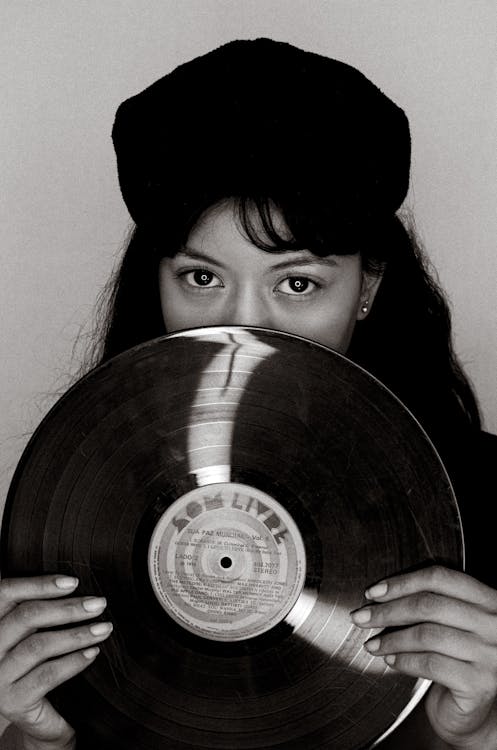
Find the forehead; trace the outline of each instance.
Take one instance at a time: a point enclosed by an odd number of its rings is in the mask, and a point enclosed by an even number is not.
[[[229,236],[237,233],[247,238],[247,233],[244,229],[244,220],[248,221],[261,243],[274,244],[270,236],[271,232],[276,233],[280,239],[288,242],[294,239],[291,231],[284,219],[281,211],[273,204],[269,202],[266,216],[266,210],[260,209],[249,201],[243,202],[243,212],[240,211],[240,204],[234,199],[226,199],[205,210],[190,232],[190,237],[200,235],[204,237],[210,234],[212,238]],[[265,214],[263,219],[261,211]]]
[[[227,203],[209,210],[203,215],[191,232],[186,243],[177,254],[180,258],[185,257],[195,260],[213,262],[221,267],[239,257],[245,262],[252,260],[261,267],[282,268],[289,265],[306,265],[310,263],[318,263],[325,266],[336,265],[336,260],[329,256],[318,256],[307,249],[297,249],[283,250],[276,248],[274,250],[258,248],[245,234],[232,204]],[[289,232],[281,216],[276,210],[272,218],[279,233],[288,236]],[[265,232],[260,218],[254,208],[254,220],[259,222],[261,234]]]

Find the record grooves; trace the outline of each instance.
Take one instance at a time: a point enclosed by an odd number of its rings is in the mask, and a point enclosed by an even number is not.
[[[365,587],[386,576],[435,561],[463,566],[463,543],[457,506],[445,471],[427,436],[403,405],[374,378],[342,356],[304,339],[264,329],[224,327],[181,332],[134,348],[87,375],[57,403],[30,441],[11,484],[2,531],[2,560],[6,576],[59,571],[80,577],[79,594],[106,595],[114,633],[91,668],[52,695],[56,706],[77,730],[78,747],[193,750],[295,750],[308,749],[361,750],[385,733],[405,707],[419,700],[428,685],[397,674],[361,647],[370,634],[352,626],[348,613],[362,604]]]

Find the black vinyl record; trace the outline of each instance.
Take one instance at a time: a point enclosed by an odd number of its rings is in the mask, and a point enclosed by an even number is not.
[[[304,339],[260,328],[222,327],[179,332],[136,347],[96,369],[76,384],[52,409],[34,435],[22,457],[9,492],[2,529],[3,575],[25,575],[61,572],[79,577],[78,595],[105,595],[115,631],[92,666],[50,696],[77,732],[78,746],[143,750],[293,750],[325,748],[356,750],[373,745],[421,699],[429,684],[393,672],[381,658],[369,656],[362,643],[374,633],[353,626],[349,612],[364,603],[364,588],[387,576],[435,561],[463,568],[463,544],[458,509],[445,469],[427,436],[399,400],[369,374],[339,354]]]

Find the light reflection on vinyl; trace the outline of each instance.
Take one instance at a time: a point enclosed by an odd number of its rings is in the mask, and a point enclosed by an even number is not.
[[[106,595],[109,605],[104,617],[114,621],[115,632],[91,667],[52,695],[56,706],[77,730],[78,746],[136,750],[302,750],[357,750],[370,746],[421,698],[428,684],[397,674],[362,648],[373,632],[353,627],[348,613],[362,604],[364,588],[386,576],[434,561],[463,566],[463,545],[458,510],[445,470],[427,437],[411,415],[387,389],[344,357],[303,339],[270,330],[223,327],[182,332],[136,347],[87,375],[59,401],[40,426],[23,455],[9,493],[2,531],[2,555],[5,574],[20,575],[59,571],[78,575],[81,595]]]

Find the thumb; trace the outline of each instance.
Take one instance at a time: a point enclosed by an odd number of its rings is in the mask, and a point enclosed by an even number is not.
[[[56,745],[57,749],[67,748],[68,750],[74,746],[75,735],[73,730],[61,715],[55,709],[46,698],[42,699],[32,706],[24,709],[22,718],[14,723],[25,737],[24,746],[25,750],[35,750],[45,750],[49,750]]]
[[[461,736],[470,735],[477,730],[485,720],[491,706],[483,702],[461,700],[448,689],[439,684],[433,684],[429,690],[425,706],[430,723],[439,737],[449,744],[455,743]]]

